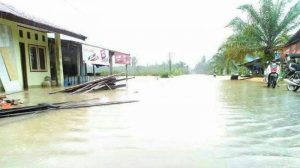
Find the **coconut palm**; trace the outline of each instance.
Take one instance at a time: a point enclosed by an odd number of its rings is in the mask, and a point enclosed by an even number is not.
[[[213,56],[209,63],[211,68],[213,69],[215,73],[223,75],[224,73],[227,74],[231,74],[231,72],[239,70],[238,69],[238,68],[234,61],[232,59],[228,58],[224,55],[224,52],[219,50],[219,52]]]
[[[225,54],[233,59],[237,60],[241,60],[247,54],[256,54],[267,60],[271,60],[273,57],[275,52],[281,49],[288,40],[287,34],[299,26],[300,22],[299,18],[300,14],[300,1],[298,1],[292,5],[290,0],[277,0],[275,3],[271,0],[259,0],[259,8],[255,8],[252,4],[247,4],[243,5],[238,8],[247,14],[247,20],[244,20],[239,17],[237,17],[231,21],[229,25],[235,31],[234,35],[230,36],[227,41],[225,45],[226,50]],[[289,10],[285,10],[288,5],[293,6]]]

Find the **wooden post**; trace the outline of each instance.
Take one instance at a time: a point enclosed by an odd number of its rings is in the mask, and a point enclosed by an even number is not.
[[[77,57],[77,76],[81,76],[81,50],[79,45],[76,45],[77,49],[77,55],[76,53]]]
[[[55,56],[56,64],[57,80],[57,85],[59,86],[63,86],[64,84],[63,67],[62,57],[61,42],[60,35],[59,33],[55,33]]]
[[[128,64],[125,65],[126,71],[126,81],[128,78]]]
[[[172,63],[171,56],[171,52],[169,52],[169,71],[170,75],[172,71]]]
[[[95,65],[93,63],[93,74],[95,78]]]
[[[113,63],[112,58],[114,54],[114,52],[113,51],[109,51],[109,59],[110,71],[110,75],[114,74],[113,73]]]

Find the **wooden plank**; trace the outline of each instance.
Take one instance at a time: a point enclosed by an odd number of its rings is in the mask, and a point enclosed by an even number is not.
[[[127,101],[114,101],[106,102],[92,103],[88,104],[90,103],[85,103],[83,104],[79,103],[71,105],[61,106],[60,105],[59,109],[69,109],[80,108],[84,108],[98,106],[104,106],[111,105],[124,104],[131,103],[140,102],[137,100],[129,100]]]
[[[11,61],[11,57],[12,58],[10,54],[9,48],[0,48],[0,51],[4,61],[6,68],[10,78],[10,81],[13,81],[18,80],[18,77],[15,67]]]
[[[97,86],[91,89],[84,92],[84,93],[88,93],[92,91],[100,89],[105,87],[105,85],[101,85]]]
[[[110,89],[108,90],[112,90],[112,88],[108,85],[105,83],[105,85],[108,86],[106,87]]]
[[[126,87],[126,84],[120,84],[118,85],[110,86],[111,89],[118,89],[116,88]]]
[[[120,104],[131,103],[138,102],[138,100],[119,101],[101,102],[88,102],[92,99],[88,100],[84,100],[75,102],[65,102],[53,104],[40,104],[33,106],[22,107],[9,109],[4,110],[0,110],[0,118],[17,116],[22,115],[28,114],[32,114],[49,111],[59,109],[65,109],[84,108],[96,106],[98,106],[115,105]]]
[[[71,86],[67,88],[53,92],[49,93],[50,94],[58,93],[60,92],[69,91],[74,89],[74,90],[79,88],[82,87],[83,87],[89,84],[94,83],[100,82],[105,80],[110,79],[116,76],[118,76],[121,74],[114,74],[116,75],[112,75],[105,77],[101,78],[91,81],[81,84],[73,86]]]
[[[95,88],[100,88],[101,86],[105,86],[105,82],[100,82],[98,83],[92,87],[89,88],[85,91],[82,93],[87,93],[91,91],[97,89]]]
[[[87,85],[72,92],[69,94],[74,94],[82,91],[88,88],[94,84],[89,84]]]

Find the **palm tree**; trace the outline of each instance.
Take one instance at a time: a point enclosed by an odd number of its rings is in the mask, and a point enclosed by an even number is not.
[[[238,60],[243,59],[246,54],[255,54],[260,56],[266,60],[270,60],[274,57],[274,53],[282,48],[288,39],[288,33],[298,27],[300,23],[299,17],[300,15],[300,1],[297,1],[287,12],[286,6],[291,4],[291,0],[277,0],[275,3],[271,0],[259,0],[259,8],[254,8],[252,4],[247,4],[243,5],[238,8],[247,14],[248,18],[246,21],[238,17],[232,20],[229,25],[234,31],[236,33],[229,37],[225,45],[225,54],[233,59]]]
[[[225,56],[223,51],[219,50],[219,52],[213,56],[209,63],[211,68],[212,68],[215,73],[222,75],[225,73],[226,74],[231,74],[231,72],[239,70],[238,69],[238,67],[232,59],[228,58]]]

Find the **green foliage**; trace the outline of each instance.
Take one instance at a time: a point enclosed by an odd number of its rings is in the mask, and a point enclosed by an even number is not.
[[[143,66],[137,65],[133,66],[128,66],[128,75],[131,76],[158,76],[165,77],[176,76],[180,75],[187,74],[189,73],[189,69],[188,65],[183,62],[179,62],[175,64],[172,64],[172,70],[170,73],[169,69],[169,65],[165,63],[153,65]],[[123,73],[126,71],[125,66],[116,66],[114,67],[113,68],[113,72],[114,74]],[[109,67],[101,67],[100,69],[101,73],[100,74],[101,76],[105,76],[109,75]]]
[[[233,60],[225,56],[225,55],[221,48],[218,53],[212,57],[212,58],[209,63],[209,65],[213,71],[215,73],[219,75],[230,74],[236,72],[238,69],[238,67]]]
[[[206,63],[206,58],[204,55],[201,59],[201,61],[197,63],[193,71],[195,72],[193,73],[202,74],[209,74],[211,73],[211,69],[208,63],[207,61]]]
[[[230,22],[229,25],[235,32],[232,36],[229,37],[224,45],[224,53],[227,57],[236,61],[240,61],[243,60],[246,54],[255,55],[259,56],[265,60],[269,60],[273,59],[274,53],[277,51],[281,50],[284,45],[288,39],[288,33],[298,27],[300,23],[299,19],[300,13],[300,1],[298,1],[288,10],[286,10],[286,6],[292,2],[289,0],[277,0],[275,3],[271,0],[260,0],[259,7],[258,9],[254,8],[252,4],[247,4],[243,5],[238,8],[239,9],[247,14],[247,20],[245,21],[239,17],[237,17]]]
[[[197,63],[194,69],[194,72],[198,74],[209,74],[211,73],[211,69],[208,63],[204,62],[206,63],[198,62],[200,63]]]
[[[131,60],[131,64],[134,69],[137,65],[138,61],[136,57],[132,57]]]
[[[250,73],[249,69],[243,66],[239,68],[239,75],[250,75]]]
[[[164,73],[160,74],[160,77],[163,78],[169,78],[169,76],[170,76],[168,72],[162,72]]]

